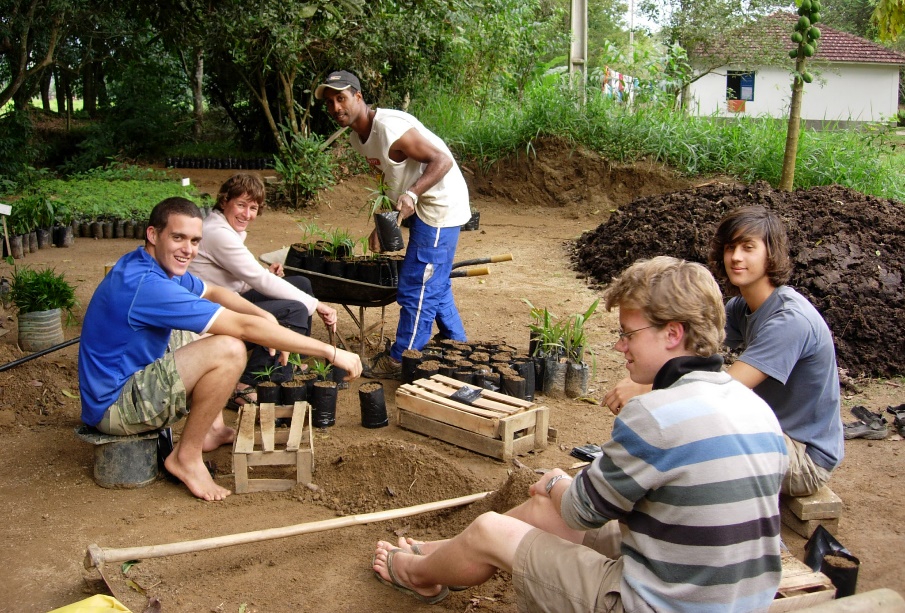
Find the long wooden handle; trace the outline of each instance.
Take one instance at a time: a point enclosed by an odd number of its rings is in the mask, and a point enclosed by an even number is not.
[[[101,568],[106,562],[110,563],[169,556],[286,537],[399,518],[469,504],[487,496],[490,491],[461,497],[396,509],[343,517],[282,527],[184,542],[116,549],[112,548],[102,548],[95,544],[89,545],[84,562],[85,569],[90,569],[94,567]]]
[[[474,268],[461,271],[453,271],[449,274],[450,278],[467,277],[479,276],[486,275],[490,275],[490,270],[486,266],[484,267]]]
[[[452,269],[468,266],[491,263],[495,263],[509,261],[513,259],[511,252],[510,254],[503,254],[487,257],[465,260],[458,262],[453,262]]]

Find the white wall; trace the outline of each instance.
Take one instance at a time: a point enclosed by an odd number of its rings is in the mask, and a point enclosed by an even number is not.
[[[899,68],[895,65],[855,64],[837,64],[811,69],[814,79],[813,83],[805,84],[801,115],[803,120],[878,121],[888,120],[897,113]],[[746,102],[745,114],[751,116],[767,115],[774,117],[788,117],[792,78],[790,71],[769,67],[756,68],[754,92],[754,100]],[[701,78],[689,87],[689,110],[698,115],[737,116],[726,109],[726,70],[750,70],[750,66],[730,66],[721,68]]]

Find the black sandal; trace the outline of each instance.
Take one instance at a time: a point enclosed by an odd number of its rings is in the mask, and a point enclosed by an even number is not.
[[[247,388],[234,390],[233,394],[227,402],[227,408],[232,410],[239,411],[244,404],[253,403],[257,402],[256,389],[253,387],[247,387]],[[237,402],[237,398],[243,401],[241,404]],[[253,400],[250,396],[254,394],[256,396]]]

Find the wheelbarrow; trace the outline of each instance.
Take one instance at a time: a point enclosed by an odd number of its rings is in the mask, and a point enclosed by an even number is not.
[[[374,328],[379,326],[379,336],[378,347],[383,346],[384,332],[385,306],[396,301],[397,287],[377,285],[288,266],[283,266],[287,274],[301,274],[310,280],[314,296],[322,301],[341,305],[349,315],[358,328],[361,340],[359,352],[360,357],[364,359],[367,334]],[[465,267],[509,261],[513,259],[511,253],[487,257],[453,262],[450,278],[472,277],[490,274],[489,268],[485,266],[463,270],[456,270]],[[380,321],[369,327],[365,326],[365,308],[381,307]],[[339,343],[348,350],[347,344],[341,335],[337,335]],[[349,307],[358,307],[358,316],[353,312]]]

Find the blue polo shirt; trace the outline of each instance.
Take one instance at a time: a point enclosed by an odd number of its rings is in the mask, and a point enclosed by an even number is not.
[[[172,329],[188,330],[199,334],[207,331],[223,307],[201,297],[206,289],[202,280],[188,273],[181,277],[170,278],[157,262],[142,246],[121,258],[98,286],[85,313],[80,344],[78,365],[83,423],[94,426],[99,422],[107,409],[118,397],[127,380],[135,373],[164,356]]]

